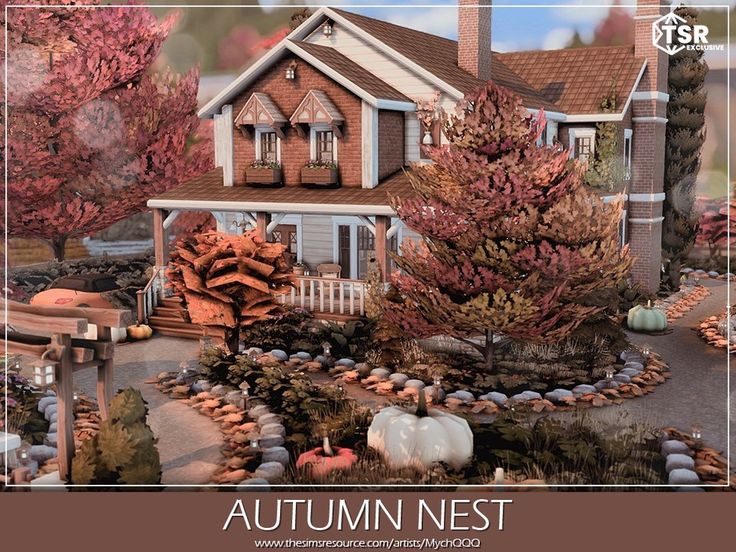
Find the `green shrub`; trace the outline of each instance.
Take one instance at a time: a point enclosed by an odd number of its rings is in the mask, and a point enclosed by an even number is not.
[[[128,388],[118,393],[110,403],[108,419],[101,423],[99,432],[91,439],[85,441],[75,455],[72,464],[72,480],[74,484],[82,485],[129,484],[159,484],[161,479],[161,468],[159,454],[155,446],[156,441],[152,431],[146,422],[148,410],[139,390]]]

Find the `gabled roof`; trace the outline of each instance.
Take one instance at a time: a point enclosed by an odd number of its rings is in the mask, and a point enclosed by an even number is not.
[[[543,95],[549,101],[558,106],[561,111],[572,114],[594,114],[601,113],[601,100],[610,94],[613,85],[619,98],[620,108],[635,88],[645,65],[645,59],[634,57],[634,46],[613,46],[611,47],[588,47],[560,50],[538,51],[529,51],[494,54],[494,58],[507,66]]]
[[[465,95],[485,83],[457,65],[458,42],[452,40],[339,9],[329,8],[335,12],[388,46],[441,79]],[[558,111],[557,107],[546,99],[502,62],[492,57],[492,73],[494,81],[500,85],[511,89],[522,98],[525,106],[529,108],[543,108],[547,110]]]
[[[340,123],[344,121],[344,117],[325,92],[318,90],[310,90],[303,99],[290,117],[291,124],[294,125],[301,123],[325,123],[327,124]]]
[[[236,117],[234,121],[234,125],[249,125],[266,124],[272,126],[283,124],[287,122],[286,118],[267,94],[259,92],[253,93]]]
[[[300,41],[296,43],[298,47],[340,73],[376,98],[414,103],[413,101],[378,77],[351,60],[335,49],[325,46]]]

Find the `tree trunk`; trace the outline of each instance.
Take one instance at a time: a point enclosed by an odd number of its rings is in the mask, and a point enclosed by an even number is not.
[[[225,343],[231,353],[235,354],[239,354],[239,339],[240,333],[239,328],[235,328],[226,330]]]
[[[65,249],[67,240],[67,236],[60,236],[50,240],[50,242],[54,257],[58,261],[63,261],[65,258]]]
[[[495,350],[494,335],[491,330],[486,330],[486,341],[484,350],[483,354],[485,361],[485,370],[489,373],[493,372],[494,362],[494,354]]]

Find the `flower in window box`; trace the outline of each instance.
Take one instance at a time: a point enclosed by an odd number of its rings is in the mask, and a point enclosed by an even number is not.
[[[338,169],[336,163],[328,161],[311,160],[304,165],[301,171],[301,180],[302,184],[311,187],[335,187],[339,186],[338,179]]]
[[[252,186],[277,187],[283,185],[282,171],[280,163],[276,161],[260,160],[255,160],[246,168],[245,175],[246,184]]]

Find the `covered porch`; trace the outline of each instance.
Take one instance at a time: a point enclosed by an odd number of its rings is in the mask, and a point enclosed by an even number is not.
[[[277,188],[255,188],[244,186],[223,186],[222,169],[218,168],[148,202],[154,213],[154,244],[157,268],[165,266],[169,256],[169,228],[179,214],[185,211],[210,211],[217,221],[218,230],[235,234],[254,229],[264,240],[283,242],[296,266],[296,284],[290,295],[281,297],[282,302],[310,310],[318,317],[340,320],[359,317],[365,314],[365,277],[369,260],[375,258],[382,280],[387,281],[391,264],[390,251],[398,251],[400,241],[410,233],[396,217],[390,203],[390,197],[406,197],[412,191],[404,173],[398,173],[376,188],[310,189],[296,186]],[[139,318],[146,318],[157,304],[156,294],[162,294],[163,286],[160,281],[149,286],[152,290],[144,290],[143,307],[139,309]],[[158,279],[163,278],[163,271],[157,269]]]

